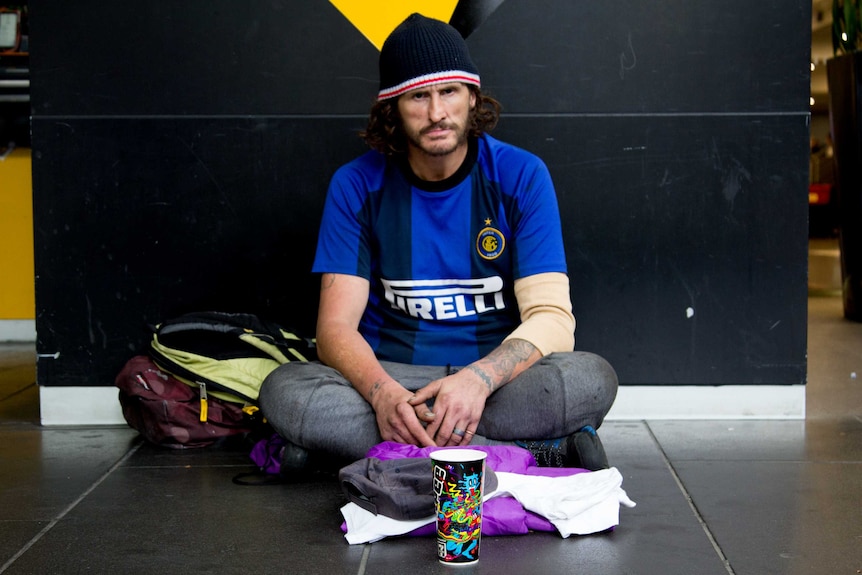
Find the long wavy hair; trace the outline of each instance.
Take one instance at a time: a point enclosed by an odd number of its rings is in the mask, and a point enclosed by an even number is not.
[[[377,102],[372,106],[366,129],[359,134],[371,148],[387,155],[402,153],[407,151],[407,140],[397,105],[397,98],[392,98]],[[492,97],[482,94],[478,87],[471,85],[467,86],[476,97],[476,104],[469,114],[468,136],[477,137],[492,130],[497,124],[502,108],[501,104]]]

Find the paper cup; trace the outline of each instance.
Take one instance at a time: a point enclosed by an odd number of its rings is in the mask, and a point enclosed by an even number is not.
[[[432,451],[430,455],[433,466],[433,487],[436,498],[437,556],[440,562],[449,565],[473,564],[479,557],[482,516],[482,494],[484,486],[484,473],[486,453],[478,450],[455,448]]]

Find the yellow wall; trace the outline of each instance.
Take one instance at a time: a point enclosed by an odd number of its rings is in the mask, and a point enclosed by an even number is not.
[[[16,319],[35,319],[34,257],[31,160],[31,150],[27,148],[17,148],[0,161],[0,320]],[[0,148],[0,157],[4,153]]]

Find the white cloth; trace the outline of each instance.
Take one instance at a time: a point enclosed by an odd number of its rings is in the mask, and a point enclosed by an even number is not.
[[[351,502],[340,508],[347,527],[345,535],[347,542],[352,545],[376,542],[386,537],[402,535],[435,521],[437,517],[433,515],[427,518],[418,520],[397,520],[381,515],[376,515]]]
[[[509,494],[520,502],[524,508],[548,519],[565,538],[573,534],[582,535],[604,531],[619,524],[619,506],[632,507],[636,505],[621,488],[622,477],[616,467],[592,472],[560,477],[534,476],[503,472],[497,472],[499,492]]]
[[[616,468],[559,477],[537,476],[497,471],[498,489],[486,495],[483,500],[501,496],[510,496],[517,500],[528,510],[544,517],[553,524],[564,538],[573,534],[582,535],[604,531],[619,524],[619,506],[632,507],[636,505],[621,488],[622,477]],[[370,543],[391,536],[403,535],[435,521],[434,515],[424,519],[409,521],[396,520],[382,515],[376,515],[352,503],[348,503],[341,509],[347,528],[345,537],[349,544]]]

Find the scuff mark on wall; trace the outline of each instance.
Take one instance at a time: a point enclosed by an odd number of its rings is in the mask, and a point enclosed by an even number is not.
[[[627,72],[634,70],[637,64],[637,57],[633,45],[631,34],[629,34],[627,38],[627,51],[622,52],[620,55],[620,78],[624,79]]]
[[[88,295],[85,295],[87,314],[88,337],[91,345],[95,343],[95,334],[93,329],[92,318],[92,304],[90,299]]]
[[[751,177],[750,173],[736,158],[731,158],[731,165],[722,178],[722,190],[724,197],[731,205],[731,210],[736,197],[743,188],[742,181],[751,182]]]
[[[236,212],[230,198],[212,172],[202,158],[198,155],[193,146],[180,137],[176,137],[192,155],[198,164],[204,172],[209,180],[214,186],[223,200],[223,205],[236,217]],[[200,138],[200,133],[196,135]]]
[[[725,161],[722,157],[721,153],[715,140],[713,140],[711,155],[713,165],[713,169],[721,174],[721,189],[724,199],[729,203],[731,212],[733,211],[735,200],[739,193],[744,191],[744,184],[752,182],[752,177],[750,171],[738,160],[734,156],[729,156],[729,160]]]

